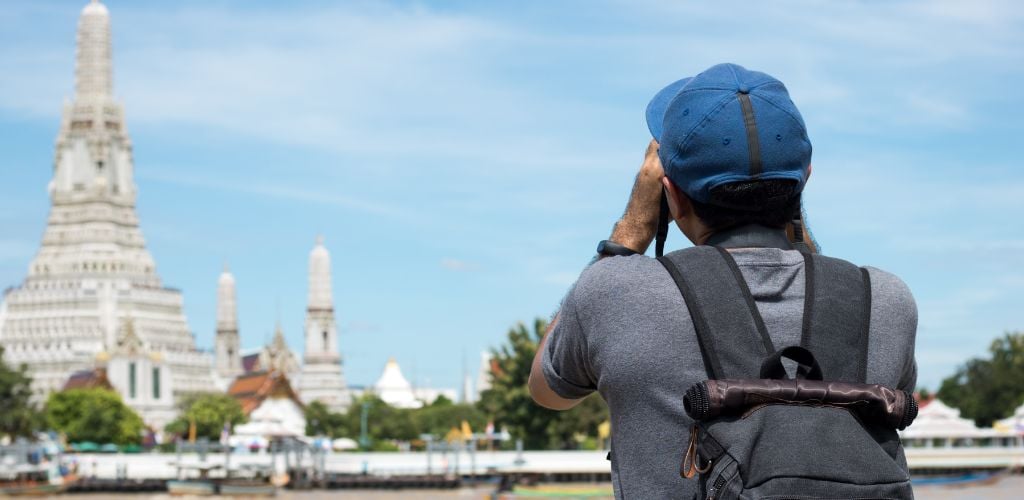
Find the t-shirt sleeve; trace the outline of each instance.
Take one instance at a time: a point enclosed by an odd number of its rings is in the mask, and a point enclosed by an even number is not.
[[[587,396],[596,389],[596,383],[591,375],[586,338],[586,333],[579,322],[576,306],[578,287],[569,292],[564,300],[555,326],[548,335],[542,359],[542,372],[549,386],[557,395],[567,399],[577,399]]]
[[[875,348],[875,356],[869,363],[869,372],[887,375],[878,379],[880,383],[888,385],[895,382],[896,388],[914,392],[917,382],[917,365],[915,357],[916,336],[918,325],[918,312],[916,302],[911,291],[905,282],[894,275],[876,268],[869,267],[872,284],[872,344]]]

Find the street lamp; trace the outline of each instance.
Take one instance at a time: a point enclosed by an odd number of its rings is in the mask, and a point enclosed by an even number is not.
[[[363,401],[361,408],[361,423],[360,442],[360,446],[366,450],[369,446],[369,438],[367,428],[367,421],[370,405],[370,401]]]

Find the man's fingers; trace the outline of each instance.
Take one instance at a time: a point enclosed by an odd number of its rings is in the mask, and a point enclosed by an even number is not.
[[[652,139],[648,145],[646,152],[646,156],[656,155],[659,147],[659,145],[656,139]]]

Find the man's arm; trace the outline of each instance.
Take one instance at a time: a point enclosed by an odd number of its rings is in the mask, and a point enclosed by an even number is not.
[[[577,405],[583,399],[568,399],[560,396],[552,390],[543,374],[542,361],[544,351],[547,347],[548,336],[560,319],[560,314],[557,314],[548,326],[540,343],[532,363],[531,370],[528,381],[528,385],[531,396],[538,405],[554,410],[567,410]]]
[[[643,163],[637,176],[624,214],[614,226],[610,240],[625,246],[639,253],[644,253],[654,238],[657,228],[664,172],[658,157],[658,143],[652,139],[648,146]],[[562,315],[558,312],[553,319],[539,345],[532,364],[528,385],[532,397],[537,404],[550,409],[559,410],[567,410],[578,404],[582,399],[571,399],[560,396],[549,385],[543,373],[542,362],[550,334],[557,326]],[[597,259],[603,258],[599,255]]]

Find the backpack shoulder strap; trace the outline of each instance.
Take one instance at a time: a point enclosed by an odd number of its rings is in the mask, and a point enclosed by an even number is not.
[[[801,345],[812,352],[822,368],[825,380],[866,383],[869,333],[871,310],[871,290],[870,277],[866,269],[860,268],[846,261],[817,254],[804,254],[806,286]]]
[[[693,322],[708,378],[717,379],[757,378],[763,358],[775,350],[749,289],[735,262],[725,249],[707,246],[698,246],[671,253],[658,258],[674,280],[682,295]]]

